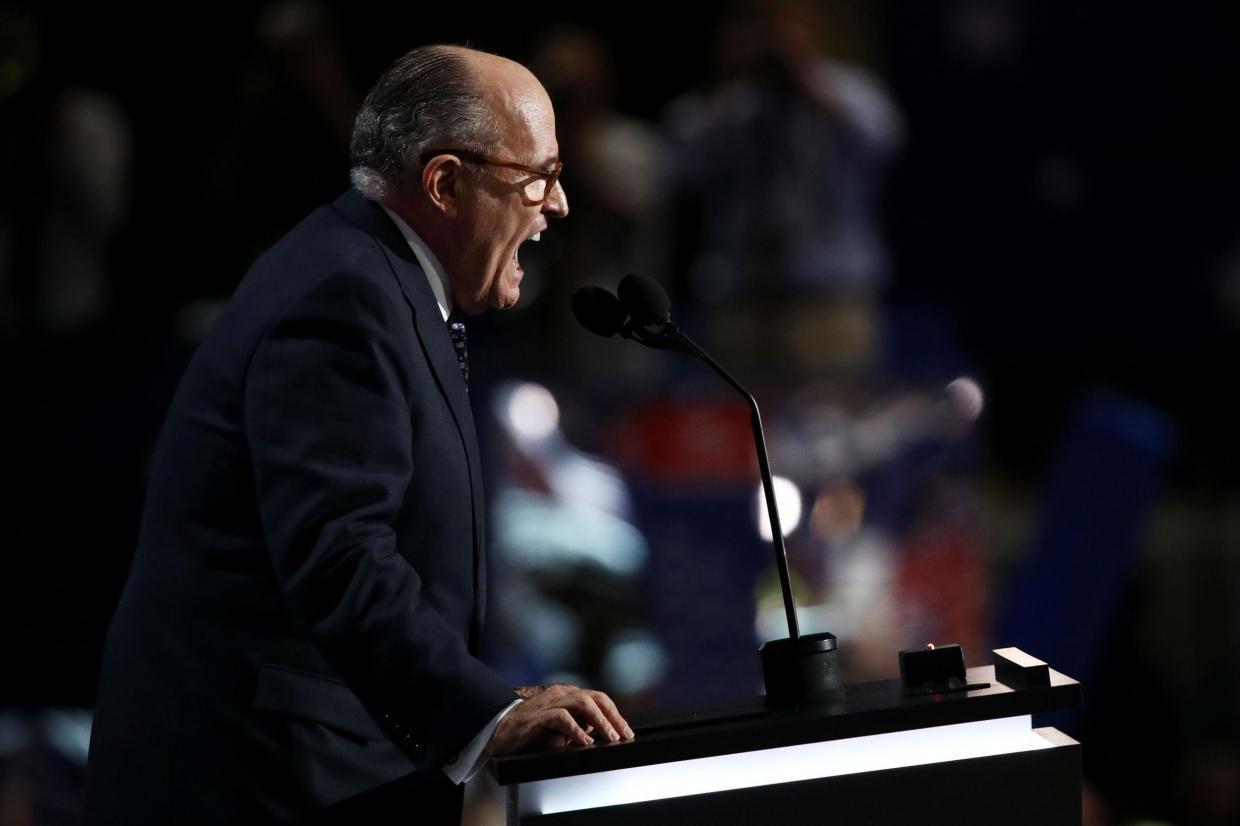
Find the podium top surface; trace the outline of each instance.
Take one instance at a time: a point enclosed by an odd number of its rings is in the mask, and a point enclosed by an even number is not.
[[[541,750],[493,758],[489,769],[500,786],[728,754],[1075,708],[1083,701],[1079,682],[1050,669],[1050,686],[1017,690],[995,681],[994,665],[967,669],[969,683],[991,683],[987,688],[937,695],[904,696],[900,680],[894,679],[847,686],[842,697],[814,705],[782,709],[766,709],[761,697],[726,705],[629,721],[636,734],[634,740],[561,750]]]

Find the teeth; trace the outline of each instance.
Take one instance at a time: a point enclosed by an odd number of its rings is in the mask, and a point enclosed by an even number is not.
[[[535,241],[536,242],[540,240],[541,232],[538,232],[531,236],[529,240],[531,241]]]

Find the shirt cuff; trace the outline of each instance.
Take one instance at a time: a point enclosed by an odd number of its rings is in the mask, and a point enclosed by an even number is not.
[[[483,751],[501,720],[518,704],[523,701],[519,697],[502,710],[464,747],[456,760],[442,769],[450,780],[459,785],[471,779],[486,762]]]

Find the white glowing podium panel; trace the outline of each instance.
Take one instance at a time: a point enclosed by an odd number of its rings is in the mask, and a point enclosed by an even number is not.
[[[1016,690],[995,681],[993,666],[969,669],[969,683],[991,683],[988,688],[937,696],[904,697],[898,680],[849,686],[841,699],[810,708],[767,710],[761,702],[689,713],[633,726],[638,734],[634,742],[600,745],[568,752],[543,752],[504,757],[492,762],[492,774],[509,791],[509,826],[573,826],[577,824],[781,824],[906,824],[910,823],[993,824],[1080,824],[1080,744],[1052,728],[1033,729],[1031,714],[1079,706],[1080,684],[1052,670],[1050,686]]]

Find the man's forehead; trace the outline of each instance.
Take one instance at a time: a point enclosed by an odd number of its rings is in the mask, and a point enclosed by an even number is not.
[[[556,142],[554,116],[549,99],[540,87],[525,93],[508,95],[493,101],[496,113],[501,119],[502,126],[501,133],[503,142],[513,144],[511,148],[522,150],[528,160],[539,165],[549,165],[558,160],[558,147]]]
[[[467,58],[489,106],[502,123],[501,141],[515,151],[520,150],[526,161],[541,166],[551,166],[558,158],[558,149],[555,138],[554,115],[549,97],[541,84],[529,69],[516,62],[496,55],[461,48],[462,54]]]
[[[535,127],[553,124],[554,118],[549,97],[539,82],[531,74],[528,78],[512,77],[496,79],[488,83],[485,77],[480,78],[482,89],[497,112],[520,118]]]

